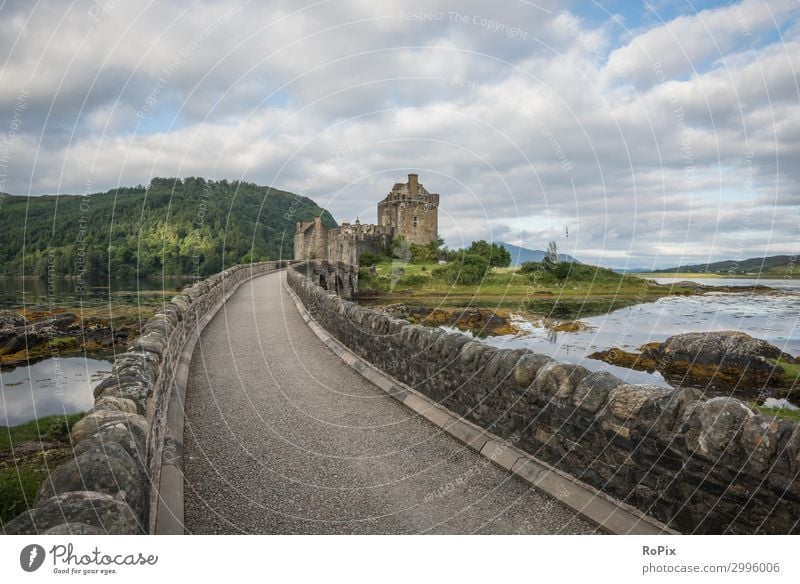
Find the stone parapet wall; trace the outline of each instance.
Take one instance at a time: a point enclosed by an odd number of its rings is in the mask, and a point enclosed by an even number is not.
[[[686,533],[800,533],[800,424],[759,414],[737,399],[722,397],[707,399],[697,390],[626,384],[607,372],[591,372],[578,365],[557,363],[548,357],[525,350],[496,349],[461,334],[411,324],[350,302],[316,285],[314,272],[307,264],[303,270],[288,269],[288,283],[314,318],[334,337],[360,357],[466,419],[510,441],[532,455]]]
[[[294,265],[295,270],[305,275],[321,288],[344,298],[349,299],[356,296],[358,292],[358,266],[340,261],[320,260],[297,262]]]
[[[196,283],[171,299],[144,324],[141,336],[133,341],[115,360],[111,375],[95,388],[94,409],[73,427],[71,435],[74,451],[73,459],[53,469],[39,490],[34,506],[5,525],[4,529],[7,534],[128,534],[145,533],[150,530],[150,515],[159,498],[157,490],[163,450],[168,446],[166,418],[177,367],[184,345],[201,320],[233,290],[252,276],[286,267],[287,262],[279,261],[236,266]]]

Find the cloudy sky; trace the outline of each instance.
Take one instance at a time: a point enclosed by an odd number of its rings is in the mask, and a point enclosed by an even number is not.
[[[415,1],[324,0],[200,2],[46,1],[0,0],[0,191],[33,195],[103,191],[118,185],[146,184],[152,176],[199,176],[245,180],[306,194],[341,219],[375,222],[375,203],[411,171],[430,191],[441,193],[440,230],[452,248],[482,237],[543,249],[551,239],[580,259],[618,267],[667,266],[678,263],[798,252],[800,243],[800,4],[797,0],[586,2],[435,0]]]

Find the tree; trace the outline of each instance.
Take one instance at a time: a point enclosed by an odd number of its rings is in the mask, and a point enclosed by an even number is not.
[[[411,252],[411,263],[419,264],[428,263],[433,263],[437,261],[439,257],[439,250],[444,245],[444,241],[441,237],[436,240],[423,245],[419,244],[411,244],[410,248]]]
[[[434,275],[442,278],[450,284],[469,285],[475,285],[480,283],[485,277],[490,267],[488,260],[481,255],[461,251],[444,267],[435,270]]]
[[[508,267],[511,262],[511,255],[502,245],[494,243],[489,243],[483,239],[472,243],[466,251],[471,254],[479,255],[485,258],[491,267]]]

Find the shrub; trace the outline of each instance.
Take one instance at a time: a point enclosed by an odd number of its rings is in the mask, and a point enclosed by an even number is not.
[[[467,253],[481,256],[485,258],[491,267],[508,267],[511,263],[511,255],[502,245],[494,243],[489,243],[484,240],[480,240],[472,243],[470,247],[466,250]]]
[[[369,267],[377,264],[387,260],[385,256],[379,254],[375,254],[370,252],[364,252],[359,259],[359,265],[362,266]]]
[[[430,278],[426,276],[419,274],[410,274],[402,277],[397,281],[398,285],[415,286],[424,284],[430,280]]]
[[[520,265],[519,270],[520,273],[525,274],[534,273],[540,270],[544,269],[541,263],[529,261],[530,262],[525,262]]]
[[[435,275],[442,278],[450,284],[469,285],[479,284],[485,277],[490,267],[488,260],[480,255],[461,252],[454,259],[445,266],[434,270]]]

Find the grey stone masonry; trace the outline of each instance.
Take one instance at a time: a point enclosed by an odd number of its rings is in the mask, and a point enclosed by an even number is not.
[[[696,390],[625,384],[607,372],[591,372],[579,365],[563,364],[524,349],[496,349],[466,336],[408,323],[348,301],[318,286],[314,264],[302,264],[302,270],[288,269],[288,283],[317,322],[355,354],[473,423],[514,442],[517,447],[685,533],[720,534],[800,534],[800,424],[760,414],[737,399],[722,397],[707,399]]]
[[[159,499],[158,489],[162,455],[165,446],[167,407],[175,380],[176,367],[185,342],[206,314],[216,309],[229,293],[252,276],[286,267],[288,262],[278,261],[235,266],[196,283],[171,299],[144,324],[141,335],[116,357],[111,376],[95,387],[95,402],[93,410],[72,428],[73,458],[52,471],[39,490],[34,506],[6,524],[3,530],[8,534],[131,534],[146,533],[151,530],[150,514]]]

